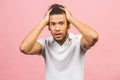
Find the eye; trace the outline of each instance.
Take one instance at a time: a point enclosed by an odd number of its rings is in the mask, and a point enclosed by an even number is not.
[[[56,24],[52,22],[51,21],[50,26],[54,26]]]
[[[58,24],[63,25],[64,25],[64,22],[61,22]]]

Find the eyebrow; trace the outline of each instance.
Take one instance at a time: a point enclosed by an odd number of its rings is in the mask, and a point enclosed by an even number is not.
[[[64,22],[63,23],[66,21],[60,21],[58,23]],[[55,22],[48,22],[51,23],[57,23]]]
[[[64,21],[59,21],[59,23],[62,22],[66,22]]]
[[[55,22],[48,22],[51,23],[57,23]]]

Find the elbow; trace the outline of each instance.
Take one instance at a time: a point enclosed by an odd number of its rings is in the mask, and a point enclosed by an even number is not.
[[[31,52],[30,48],[29,50],[28,47],[22,46],[20,46],[19,49],[21,52],[27,55],[34,55],[36,53]]]
[[[24,47],[22,46],[19,47],[20,52],[22,52],[22,53],[26,54],[26,51]]]
[[[90,37],[92,38],[90,39],[89,40],[89,47],[91,47],[95,45],[98,40],[99,37],[97,33],[96,33]]]
[[[98,41],[99,37],[98,33],[95,33],[92,37],[92,41],[90,41],[94,44],[93,45]]]
[[[20,52],[25,53],[23,54],[28,54],[28,51],[26,47],[25,49],[25,47],[21,45],[19,48]]]

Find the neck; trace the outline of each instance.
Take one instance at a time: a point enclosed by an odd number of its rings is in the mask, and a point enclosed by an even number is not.
[[[58,44],[61,45],[66,41],[69,35],[68,32],[62,41],[58,41]]]

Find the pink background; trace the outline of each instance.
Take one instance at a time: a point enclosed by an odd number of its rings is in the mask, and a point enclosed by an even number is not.
[[[59,3],[65,5],[72,13],[74,17],[83,22],[89,25],[96,30],[99,34],[99,40],[97,44],[92,48],[90,49],[86,55],[85,60],[85,80],[120,80],[120,50],[119,52],[120,46],[120,0],[68,0],[19,0],[0,0],[0,80],[44,80],[45,75],[45,68],[43,58],[40,56],[32,55],[26,55],[22,54],[19,50],[19,45],[26,35],[31,30],[43,19],[44,14],[47,10],[50,5],[54,3]],[[41,37],[46,37],[50,35],[47,29],[47,27],[42,33]],[[75,33],[79,33],[78,32],[72,25],[70,31]]]

